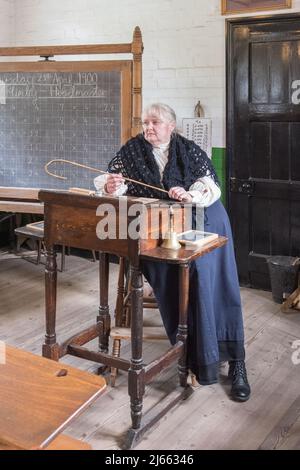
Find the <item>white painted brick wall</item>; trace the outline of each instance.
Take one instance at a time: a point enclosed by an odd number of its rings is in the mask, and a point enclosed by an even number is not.
[[[206,116],[213,118],[213,145],[219,147],[225,146],[225,19],[220,13],[221,0],[32,0],[0,0],[1,14],[0,26],[2,42],[10,43],[13,36],[15,45],[77,44],[94,43],[108,43],[131,42],[134,26],[139,25],[142,31],[145,50],[143,57],[143,90],[144,104],[154,101],[163,101],[169,103],[177,112],[179,125],[182,117],[192,117],[195,104],[200,100],[204,108]],[[11,3],[14,5],[14,31],[9,28]],[[293,0],[293,9],[284,12],[300,12],[300,0]]]
[[[3,47],[12,45],[14,41],[14,0],[0,0],[0,45]]]

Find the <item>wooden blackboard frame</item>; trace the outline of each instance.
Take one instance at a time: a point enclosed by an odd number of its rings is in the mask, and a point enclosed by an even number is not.
[[[37,56],[45,59],[32,62],[14,61],[0,62],[0,72],[85,72],[115,71],[120,72],[121,80],[121,142],[124,142],[141,131],[142,91],[142,60],[143,46],[140,28],[136,27],[133,34],[133,39],[132,43],[116,44],[68,45],[54,46],[5,47],[0,49],[0,57],[14,57]],[[133,57],[129,60],[109,60],[61,61],[49,60],[49,57],[67,55],[125,54],[131,53]],[[39,188],[0,187],[0,199],[37,200]]]

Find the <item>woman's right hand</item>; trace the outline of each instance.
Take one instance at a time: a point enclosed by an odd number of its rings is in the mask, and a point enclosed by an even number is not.
[[[105,191],[110,194],[114,193],[124,182],[124,179],[122,175],[120,174],[112,173],[107,176],[107,178],[106,183],[104,187]]]
[[[173,187],[169,190],[169,194],[168,192],[170,198],[177,200],[181,202],[184,202],[188,203],[192,202],[192,196],[182,187]]]

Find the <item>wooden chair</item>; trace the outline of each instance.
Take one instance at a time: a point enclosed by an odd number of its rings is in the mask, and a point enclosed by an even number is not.
[[[110,337],[113,343],[112,348],[112,355],[115,357],[120,357],[121,347],[121,340],[131,340],[131,303],[130,295],[131,281],[130,272],[126,277],[126,272],[128,271],[125,258],[120,257],[119,262],[118,291],[115,312],[115,327],[111,328]],[[164,326],[143,326],[143,341],[147,341],[164,340],[168,339]],[[159,309],[154,295],[149,295],[148,290],[144,282],[143,309]],[[111,387],[114,387],[118,371],[115,367],[111,367],[110,380]],[[199,385],[194,374],[190,373],[190,379],[192,387],[198,387]]]
[[[115,357],[120,357],[121,344],[121,340],[131,340],[131,299],[130,295],[131,291],[131,277],[128,271],[125,259],[120,256],[119,263],[118,289],[115,313],[115,327],[111,328],[110,337],[113,343],[112,350],[112,355]],[[159,326],[143,326],[143,341],[166,340],[167,336],[163,325]],[[149,295],[148,288],[149,284],[144,285],[143,308],[158,309],[158,306],[154,295]],[[116,368],[112,367],[110,377],[110,383],[113,388],[115,385],[116,377],[118,372]]]
[[[131,322],[131,276],[126,261],[123,257],[119,257],[119,266],[118,287],[117,298],[115,312],[115,327],[123,327],[130,328]],[[144,286],[145,295],[143,299],[143,308],[150,308],[159,309],[154,295],[146,291]]]

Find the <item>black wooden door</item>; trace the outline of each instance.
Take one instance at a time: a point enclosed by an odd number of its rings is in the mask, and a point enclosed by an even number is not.
[[[266,260],[269,255],[284,255],[299,256],[300,252],[300,15],[278,16],[269,17],[233,20],[227,20],[227,139],[229,184],[228,207],[233,229],[238,267],[241,283],[261,288],[269,289],[269,279]]]

